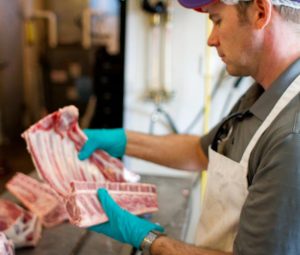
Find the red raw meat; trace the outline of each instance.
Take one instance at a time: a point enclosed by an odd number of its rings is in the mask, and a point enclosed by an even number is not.
[[[6,235],[2,232],[0,232],[0,255],[15,255],[14,249],[14,245],[12,241],[7,239]]]
[[[7,237],[12,240],[16,248],[20,247],[31,246],[36,246],[41,236],[41,223],[37,216],[30,212],[25,210],[19,206],[7,200],[0,199],[0,232],[4,232]]]
[[[99,202],[96,196],[96,190],[107,182],[125,182],[133,179],[137,181],[139,177],[125,169],[121,161],[111,157],[104,151],[95,151],[89,159],[82,161],[78,160],[78,152],[87,140],[86,136],[80,129],[78,123],[78,111],[76,107],[72,106],[67,106],[47,116],[29,128],[23,134],[39,175],[58,193],[66,204],[70,222],[80,226],[85,227],[100,223],[102,223],[105,218],[99,209]],[[107,185],[109,191],[111,191],[114,197],[123,207],[129,205],[132,212],[138,214],[157,211],[156,190],[150,188],[145,192],[141,192],[147,184],[135,184],[125,183],[122,190],[115,197],[116,191],[115,185],[112,189]],[[77,183],[89,183],[78,192]],[[84,211],[79,200],[87,206],[91,210]],[[123,200],[121,193],[126,197]],[[94,186],[89,186],[91,182]],[[94,216],[95,213],[100,216]]]
[[[95,181],[102,182],[107,181],[118,182],[122,182],[126,181],[126,176],[130,175],[121,162],[117,159],[110,157],[106,152],[98,150],[87,160],[81,161],[78,158],[78,152],[88,139],[78,126],[78,109],[72,105],[61,109],[47,116],[32,126],[23,133],[27,146],[37,170],[41,177],[62,196],[66,195],[70,190],[69,182],[74,181]],[[137,178],[135,174],[131,173],[131,177]]]
[[[102,188],[106,188],[115,201],[123,208],[137,215],[154,212],[158,210],[156,187],[150,184],[118,183],[106,182],[107,183],[85,182],[71,182],[72,192],[67,199],[66,208],[70,216],[70,220],[72,223],[81,227],[86,227],[104,222],[108,220],[98,200],[96,193],[97,189]]]
[[[50,188],[48,184],[39,182],[31,177],[28,176],[21,173],[17,173],[6,185],[7,189],[19,199],[27,208],[41,219],[42,223],[45,227],[51,227],[55,226],[68,219],[68,216],[62,201],[60,201],[58,195]]]

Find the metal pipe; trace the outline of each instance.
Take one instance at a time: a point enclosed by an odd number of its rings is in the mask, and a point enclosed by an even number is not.
[[[162,58],[161,63],[162,61],[162,73],[161,71],[162,79],[161,77],[162,83],[162,89],[168,93],[172,93],[173,92],[172,85],[172,75],[171,73],[172,67],[172,18],[173,8],[172,1],[168,1],[166,5],[167,5],[167,10],[165,14],[164,13],[165,23],[163,32],[162,49],[162,55],[161,53]]]
[[[205,54],[206,67],[205,70],[205,83],[204,100],[205,104],[204,121],[203,125],[204,129],[204,132],[207,132],[209,128],[210,107],[211,105],[211,85],[212,81],[211,64],[211,60],[212,58],[211,53],[211,49],[207,44]],[[207,171],[205,170],[201,172],[201,181],[200,179],[201,185],[201,193],[200,197],[202,202],[204,197],[207,181]],[[207,23],[206,33],[208,38],[209,35],[212,29],[212,27],[209,19],[207,17],[206,25]]]
[[[57,20],[56,16],[53,12],[49,11],[39,10],[35,10],[33,14],[33,18],[43,18],[47,20],[48,22],[48,43],[51,48],[55,48],[56,47],[58,43],[57,34]]]

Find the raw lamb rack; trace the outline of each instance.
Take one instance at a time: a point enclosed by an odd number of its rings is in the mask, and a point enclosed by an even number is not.
[[[78,160],[78,152],[87,140],[86,136],[80,129],[78,123],[78,111],[76,107],[72,106],[67,106],[47,116],[29,128],[29,129],[22,134],[26,141],[28,150],[31,154],[34,163],[39,174],[57,193],[68,206],[69,220],[76,225],[86,227],[103,222],[103,211],[99,208],[95,190],[107,182],[125,182],[133,179],[137,181],[139,177],[125,169],[121,161],[115,158],[110,157],[105,151],[96,150],[89,159],[82,161]],[[135,184],[127,183],[123,185],[130,191],[130,196],[126,190],[127,202],[119,205],[123,206],[131,201],[140,201],[135,207],[144,207],[143,213],[157,211],[157,197],[155,189],[149,188],[148,194],[151,198],[152,203],[148,203],[145,193],[134,191],[129,187],[144,184]],[[77,182],[97,183],[97,185],[88,185],[80,192],[88,196],[84,200],[88,207],[95,210],[77,214],[71,213],[82,210],[76,201],[82,200],[75,197],[80,194],[75,189],[76,184],[70,184]],[[98,210],[102,217],[94,217],[93,213]],[[119,192],[117,196],[121,196],[125,191]],[[115,189],[110,190],[113,194]],[[132,210],[133,213],[138,210]]]
[[[37,216],[28,211],[25,210],[19,206],[7,200],[0,199],[0,231],[4,233],[8,238],[12,240],[16,248],[21,247],[32,246],[36,246],[41,236],[41,223]]]
[[[157,211],[158,206],[157,203],[156,187],[154,185],[146,184],[140,184],[116,183],[108,182],[104,183],[90,182],[71,182],[72,192],[66,201],[66,208],[71,217],[70,219],[72,223],[81,227],[85,227],[101,223],[107,221],[107,216],[105,215],[96,195],[97,188],[106,188],[115,201],[123,208],[137,215],[154,212]]]
[[[14,245],[12,241],[7,239],[6,235],[2,232],[0,232],[0,255],[15,255],[14,249]]]
[[[51,227],[55,226],[68,219],[67,213],[63,204],[59,199],[58,195],[54,192],[52,190],[48,184],[40,182],[22,173],[18,173],[6,184],[6,188],[22,202],[27,208],[41,219],[42,223],[45,227]]]
[[[98,150],[87,160],[81,162],[78,158],[78,152],[87,140],[86,136],[80,129],[78,123],[78,109],[73,106],[68,106],[57,111],[47,116],[38,122],[22,134],[27,143],[27,146],[37,170],[44,180],[49,183],[51,187],[55,187],[56,191],[62,196],[70,189],[69,184],[72,180],[83,181],[101,181],[124,182],[126,177],[123,165],[119,160],[111,157],[106,152]]]

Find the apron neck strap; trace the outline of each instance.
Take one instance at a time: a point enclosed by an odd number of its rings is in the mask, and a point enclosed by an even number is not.
[[[300,74],[294,81],[286,90],[282,95],[273,108],[267,117],[258,129],[252,138],[245,151],[242,157],[240,162],[244,167],[248,168],[248,166],[250,155],[253,149],[262,135],[280,113],[289,103],[293,98],[297,96],[300,91]]]

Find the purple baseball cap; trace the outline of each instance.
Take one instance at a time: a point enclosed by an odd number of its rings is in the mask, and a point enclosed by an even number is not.
[[[218,1],[219,0],[178,0],[181,5],[187,8],[194,9],[198,11],[202,11],[202,7]]]
[[[202,6],[203,7],[218,1],[221,1],[225,3],[231,1],[221,0],[178,0],[181,5],[187,8],[194,9],[198,11],[203,12]],[[298,9],[300,9],[300,0],[284,0],[286,1],[278,0],[272,0],[272,3],[275,5],[282,5]],[[239,0],[242,1],[250,1],[248,0]]]

